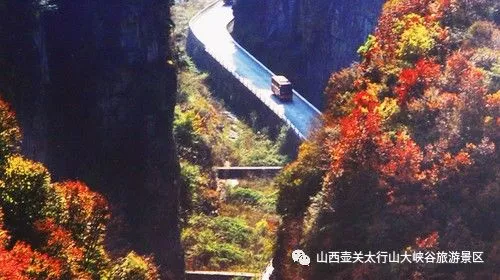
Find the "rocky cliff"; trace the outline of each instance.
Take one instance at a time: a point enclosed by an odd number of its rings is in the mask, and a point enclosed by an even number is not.
[[[295,87],[316,106],[322,107],[323,101],[323,91],[329,76],[332,71],[347,67],[358,58],[356,53],[357,49],[364,41],[375,25],[383,0],[368,1],[358,0],[347,1],[343,0],[315,0],[311,1],[301,0],[238,0],[233,7],[235,17],[234,34],[239,41],[276,73],[284,73],[295,83]]]
[[[173,110],[175,103],[176,81],[175,69],[166,63],[170,56],[168,32],[170,19],[169,0],[97,1],[54,0],[44,1],[42,6],[33,6],[33,1],[4,1],[0,7],[0,32],[2,36],[0,63],[0,89],[5,97],[12,102],[20,117],[25,139],[23,147],[25,153],[47,165],[57,179],[78,178],[87,182],[96,190],[104,193],[113,206],[115,217],[124,217],[110,228],[116,232],[109,244],[116,252],[127,247],[146,254],[153,254],[166,279],[178,279],[184,269],[179,239],[178,217],[177,213],[179,190],[177,185],[178,167],[172,135]]]

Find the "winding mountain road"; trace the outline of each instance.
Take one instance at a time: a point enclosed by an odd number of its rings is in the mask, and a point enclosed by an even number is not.
[[[274,74],[265,66],[249,53],[234,40],[228,30],[228,26],[234,21],[232,6],[225,6],[222,1],[218,1],[211,4],[192,19],[189,25],[192,33],[204,46],[206,51],[238,79],[276,114],[292,128],[301,139],[305,139],[309,134],[315,122],[321,114],[319,110],[312,105],[298,93],[294,91],[293,101],[286,103],[282,102],[272,95],[271,86],[271,78]]]

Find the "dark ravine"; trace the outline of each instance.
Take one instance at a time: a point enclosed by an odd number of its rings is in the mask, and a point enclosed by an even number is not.
[[[57,9],[52,8],[41,12],[30,4],[20,4],[15,1],[7,1],[5,7],[0,7],[2,44],[0,48],[0,89],[4,98],[12,102],[19,116],[24,135],[23,154],[46,164],[52,172],[54,179],[79,178],[107,197],[113,207],[115,217],[122,217],[122,222],[110,225],[111,237],[108,243],[112,251],[118,252],[130,248],[142,254],[154,254],[165,279],[180,279],[183,273],[183,256],[179,240],[178,213],[179,187],[177,183],[179,169],[172,134],[173,111],[175,104],[176,80],[175,69],[166,63],[170,56],[169,33],[170,14],[167,0],[114,1],[56,0]]]
[[[295,87],[312,103],[320,109],[323,105],[323,91],[330,74],[335,71],[348,66],[358,58],[356,51],[373,29],[384,1],[380,0],[371,1],[355,0],[347,1],[315,0],[311,1],[301,0],[272,0],[266,1],[244,0],[238,0],[233,7],[235,17],[234,30],[234,35],[242,45],[276,73],[284,73],[295,83]]]

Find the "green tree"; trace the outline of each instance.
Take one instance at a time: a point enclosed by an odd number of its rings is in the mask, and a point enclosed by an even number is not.
[[[158,271],[151,258],[145,258],[138,255],[134,252],[130,252],[127,256],[119,259],[113,267],[110,274],[110,280],[156,280],[160,279]]]

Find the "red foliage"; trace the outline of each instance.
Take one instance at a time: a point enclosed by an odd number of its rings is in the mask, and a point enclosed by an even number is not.
[[[56,191],[64,203],[63,208],[67,216],[63,217],[62,224],[71,232],[73,236],[80,245],[83,245],[88,235],[93,235],[98,236],[104,232],[106,223],[109,218],[109,211],[106,199],[101,195],[95,192],[91,191],[87,185],[79,181],[64,181],[66,182],[54,184]]]
[[[5,246],[9,237],[6,231],[3,230],[3,225],[2,214],[0,210],[0,279],[13,279],[17,280],[28,279],[59,279],[62,274],[61,263],[56,259],[44,254],[34,251],[30,246],[23,242],[16,242],[12,249],[8,250]]]
[[[107,202],[102,195],[90,190],[88,186],[81,182],[77,181],[65,181],[65,182],[54,184],[55,190],[59,199],[62,203],[62,213],[58,218],[58,224],[51,220],[46,220],[38,224],[40,230],[48,233],[48,239],[46,249],[65,261],[68,273],[80,279],[88,278],[90,273],[94,278],[106,266],[107,258],[103,245],[106,228],[106,224],[109,218],[109,212]]]
[[[43,250],[52,256],[53,256],[59,260],[64,264],[64,275],[71,277],[71,278],[86,279],[91,278],[82,269],[80,265],[83,261],[84,255],[83,249],[77,246],[72,238],[71,233],[67,230],[58,225],[51,219],[47,219],[36,223],[37,230],[46,235],[46,241]]]
[[[29,276],[30,279],[59,279],[62,274],[61,263],[57,260],[45,254],[40,253],[33,251],[29,245],[22,243],[18,242],[11,251],[11,253],[17,260],[21,260],[21,268],[24,264],[27,259],[29,263],[28,266],[24,268],[24,274]]]
[[[56,224],[52,219],[47,219],[42,221],[38,221],[36,224],[37,229],[42,233],[44,233],[47,235],[47,239],[45,247],[48,252],[55,256],[69,260],[73,261],[74,260],[78,261],[83,258],[83,254],[82,250],[75,245],[75,241],[73,240],[69,231]]]
[[[422,179],[421,168],[420,168],[423,157],[423,153],[420,148],[409,136],[399,132],[396,137],[396,140],[393,142],[386,139],[381,143],[379,150],[379,154],[388,156],[387,162],[380,165],[380,171],[384,178],[390,178],[399,183],[416,183]]]
[[[108,217],[107,204],[102,196],[93,192],[85,185],[79,182],[67,182],[60,184],[56,184],[54,190],[56,195],[62,203],[58,204],[57,216],[58,222],[51,218],[35,222],[34,226],[41,234],[40,247],[35,252],[27,242],[16,242],[10,251],[6,247],[11,239],[8,232],[3,229],[3,216],[0,210],[0,279],[89,279],[98,274],[102,267],[106,266],[105,257],[99,250],[103,250],[102,244],[105,227],[105,222]],[[88,263],[95,263],[91,268]]]
[[[415,68],[421,79],[428,84],[434,83],[441,73],[440,68],[441,66],[434,61],[429,59],[420,59],[416,64]]]
[[[417,237],[416,240],[416,245],[420,248],[436,248],[436,247],[438,244],[439,237],[439,233],[436,231],[435,231],[431,233],[426,237],[424,238]]]
[[[25,273],[25,272],[29,266],[31,259],[29,255],[15,254],[7,250],[1,246],[0,251],[0,279],[29,279]]]
[[[363,91],[357,95],[357,101],[358,107],[349,115],[341,119],[339,123],[340,127],[340,133],[341,137],[329,143],[329,149],[332,156],[331,169],[334,173],[340,175],[344,169],[344,163],[351,161],[369,163],[369,156],[364,154],[359,153],[359,151],[366,151],[365,147],[369,145],[379,137],[380,129],[380,118],[378,114],[373,111],[376,102]],[[357,152],[355,155],[353,152]]]
[[[15,116],[9,105],[0,99],[0,244],[0,279],[100,279],[107,276],[110,261],[104,246],[104,236],[109,215],[108,205],[103,196],[90,190],[84,183],[73,181],[51,184],[50,174],[42,164],[30,161],[17,154],[20,145],[21,135]],[[9,231],[4,229],[3,210],[6,214],[6,224]]]
[[[354,95],[354,100],[353,100],[358,109],[363,109],[368,111],[366,112],[373,112],[375,108],[379,105],[379,103],[376,97],[366,91],[361,91]]]
[[[402,70],[399,77],[399,85],[395,90],[396,93],[398,97],[400,103],[404,103],[407,99],[407,96],[412,87],[417,83],[418,78],[418,74],[416,69],[412,68],[408,68]]]
[[[405,103],[408,99],[408,95],[411,91],[414,86],[419,82],[424,86],[424,90],[435,83],[439,77],[441,73],[440,69],[440,65],[431,60],[427,59],[420,59],[413,68],[406,68],[402,70],[399,76],[399,84],[396,88],[395,91],[398,97],[400,103]]]

